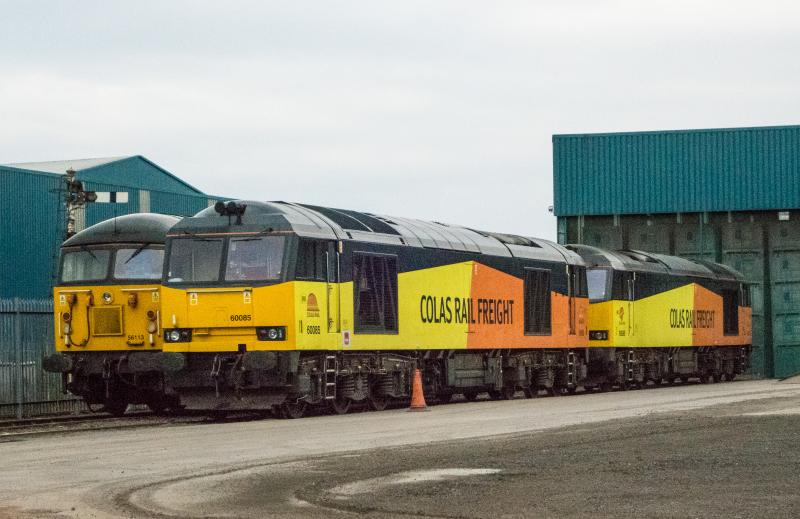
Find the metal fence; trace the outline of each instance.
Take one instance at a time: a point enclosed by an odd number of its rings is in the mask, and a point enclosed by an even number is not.
[[[54,351],[53,318],[53,305],[51,300],[16,299],[0,299],[0,418],[22,417],[61,412],[73,412],[83,409],[83,403],[72,396],[62,393],[61,375],[44,372],[42,368],[42,359]]]

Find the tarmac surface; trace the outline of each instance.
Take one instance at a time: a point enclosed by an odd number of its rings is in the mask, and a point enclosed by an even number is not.
[[[800,505],[800,384],[772,381],[745,381],[710,385],[695,384],[636,391],[510,401],[462,403],[433,407],[429,412],[409,413],[402,410],[304,419],[169,425],[107,430],[0,436],[0,517],[390,517],[798,517]]]

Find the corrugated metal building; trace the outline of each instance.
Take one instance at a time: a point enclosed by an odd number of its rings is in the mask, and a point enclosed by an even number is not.
[[[78,229],[117,215],[139,212],[155,212],[179,215],[191,215],[206,207],[215,200],[142,156],[121,157],[0,165],[0,209],[0,235],[3,245],[0,249],[0,298],[49,298],[55,273],[59,245],[63,240],[66,223],[64,202],[65,190],[64,172],[70,167],[77,172],[76,178],[82,181],[86,190],[101,191],[124,191],[129,193],[129,202],[122,204],[89,204],[78,215]]]
[[[560,243],[584,243],[603,247],[637,249],[713,260],[730,265],[745,274],[753,284],[754,340],[753,371],[757,376],[781,377],[800,372],[800,126],[563,135],[553,135],[554,211],[558,219],[558,235]]]

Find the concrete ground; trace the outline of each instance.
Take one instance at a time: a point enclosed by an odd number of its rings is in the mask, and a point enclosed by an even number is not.
[[[346,517],[364,515],[371,517],[421,516],[435,517],[798,517],[800,506],[800,384],[771,381],[750,381],[720,384],[667,387],[648,390],[500,402],[462,403],[435,407],[424,413],[397,411],[286,420],[171,425],[68,433],[0,436],[0,517]]]

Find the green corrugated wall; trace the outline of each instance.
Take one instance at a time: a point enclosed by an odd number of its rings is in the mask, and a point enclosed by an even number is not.
[[[559,241],[563,243],[583,243],[610,248],[628,248],[673,254],[690,258],[703,258],[725,263],[742,272],[752,284],[754,349],[752,373],[757,376],[786,377],[800,372],[800,126],[553,136],[555,212],[559,217]]]
[[[49,298],[54,280],[58,250],[64,234],[65,224],[63,197],[63,177],[52,173],[36,172],[0,166],[0,230],[0,298]],[[189,216],[207,207],[210,199],[218,198],[203,194],[141,157],[126,159],[77,173],[77,178],[83,180],[85,189],[99,191],[128,191],[130,201],[125,204],[89,204],[85,212],[85,225],[88,226],[113,216],[139,212],[140,190],[149,191],[150,212]]]
[[[601,134],[553,135],[554,211],[557,216],[667,213],[715,211],[753,211],[769,209],[793,208],[800,206],[800,126]]]

